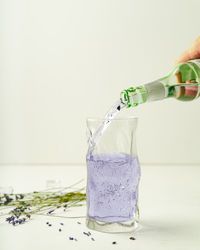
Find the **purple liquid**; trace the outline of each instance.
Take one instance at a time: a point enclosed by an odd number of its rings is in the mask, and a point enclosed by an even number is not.
[[[140,176],[140,169],[138,159],[131,156],[127,154],[117,153],[110,154],[101,154],[91,155],[87,158],[88,172],[87,198],[88,202],[88,217],[92,219],[107,222],[120,222],[129,221],[133,218],[136,211],[137,199],[137,193]]]

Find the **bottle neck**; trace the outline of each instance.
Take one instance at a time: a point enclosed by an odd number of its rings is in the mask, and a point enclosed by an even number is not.
[[[200,60],[187,61],[189,62],[179,64],[172,70],[170,74],[153,82],[148,83],[140,86],[130,88],[121,92],[120,98],[122,103],[124,103],[128,107],[133,107],[148,101],[153,101],[162,100],[166,98],[173,97],[178,100],[185,101],[190,101],[200,96]]]
[[[128,89],[123,90],[120,94],[120,98],[122,103],[126,105],[126,107],[134,107],[142,103],[145,103],[147,100],[147,92],[144,86],[140,85],[142,86],[132,87],[131,87]]]
[[[164,85],[158,80],[150,83],[145,84],[144,87],[146,90],[147,101],[152,101],[163,100],[165,97],[165,91],[166,93]]]
[[[121,102],[125,104],[127,108],[128,107],[132,107],[137,106],[148,101],[152,101],[163,100],[165,97],[165,88],[163,84],[158,80],[156,81],[139,86],[130,88],[122,91],[120,96]]]

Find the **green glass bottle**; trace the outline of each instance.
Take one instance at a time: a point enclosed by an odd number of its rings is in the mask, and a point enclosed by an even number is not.
[[[122,91],[120,97],[122,103],[126,105],[126,107],[133,107],[146,102],[149,101],[164,100],[162,99],[173,97],[178,100],[185,101],[190,101],[195,99],[199,97],[200,93],[200,59],[195,59],[197,60],[192,60],[187,62],[181,63],[174,67],[172,71],[166,76],[155,81],[139,86],[130,88]]]

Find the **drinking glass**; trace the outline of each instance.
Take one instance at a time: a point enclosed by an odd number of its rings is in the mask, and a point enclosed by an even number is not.
[[[126,118],[113,119],[107,128],[98,139],[92,150],[89,150],[86,158],[87,164],[87,211],[86,224],[88,228],[105,232],[128,232],[133,231],[137,226],[139,214],[138,205],[138,188],[140,177],[140,167],[137,155],[136,144],[136,136],[137,118],[131,117]],[[105,120],[104,119],[88,118],[87,123],[88,141],[90,145],[92,137]]]

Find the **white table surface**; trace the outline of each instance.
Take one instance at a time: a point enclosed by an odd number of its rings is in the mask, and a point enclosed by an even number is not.
[[[142,172],[139,195],[140,219],[141,224],[138,230],[134,233],[110,234],[88,230],[85,225],[85,219],[64,219],[38,216],[34,217],[31,221],[23,225],[14,227],[0,219],[0,250],[45,250],[88,249],[103,250],[110,249],[163,250],[200,250],[200,166],[141,166]],[[86,179],[86,166],[0,166],[0,186],[6,187],[12,186],[15,192],[21,192],[45,189],[47,180],[58,180],[62,186],[67,186],[82,178]],[[83,231],[90,231],[96,241],[92,241],[89,236],[83,235]],[[68,236],[76,237],[79,241],[69,241]],[[62,232],[58,232],[60,222],[64,223]],[[80,212],[84,215],[87,207],[82,207]],[[52,223],[52,228],[46,225],[47,220]],[[135,241],[129,240],[130,235],[136,237]],[[112,245],[113,240],[117,242],[117,245]],[[78,220],[82,224],[77,224]]]

